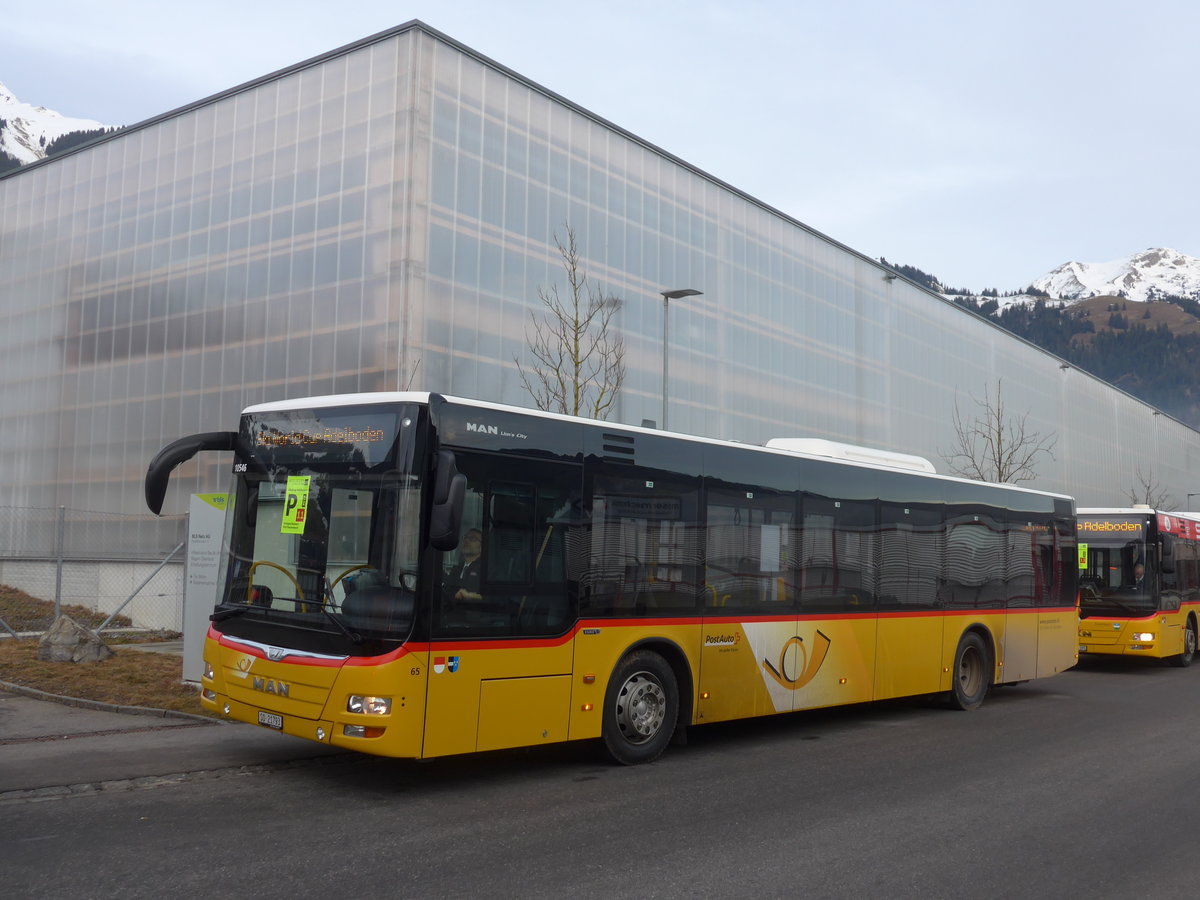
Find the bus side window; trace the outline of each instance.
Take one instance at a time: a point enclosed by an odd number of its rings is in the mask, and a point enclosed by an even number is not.
[[[766,489],[713,485],[708,490],[705,530],[706,562],[704,590],[704,605],[730,612],[778,612],[781,604],[790,604],[795,594],[791,557],[796,540],[793,528],[795,497]]]
[[[532,486],[515,484],[492,484],[484,558],[487,581],[525,584],[530,581],[530,557],[533,529],[534,496]]]
[[[699,482],[655,476],[601,475],[594,479],[591,498],[592,510],[589,566],[591,578],[587,588],[586,607],[589,615],[653,615],[665,609],[680,614],[696,614],[703,582],[702,554],[703,534],[700,523]]]
[[[1197,571],[1196,567],[1197,553],[1197,543],[1190,540],[1179,540],[1176,544],[1177,552],[1176,556],[1175,577],[1178,590],[1190,600],[1197,587]]]
[[[874,503],[867,501],[836,500],[807,494],[803,499],[800,566],[801,606],[803,612],[839,612],[849,610],[861,611],[875,607],[878,576],[876,561],[879,545],[878,525]]]
[[[568,542],[579,543],[579,535],[587,521],[580,504],[581,474],[579,467],[542,460],[502,459],[457,449],[456,465],[468,479],[461,531],[477,530],[481,537],[477,597],[462,605],[449,602],[446,587],[455,583],[454,566],[461,566],[461,551],[443,554],[444,573],[440,612],[434,618],[434,635],[497,637],[501,636],[562,634],[577,617],[578,573],[570,574],[565,556]]]
[[[878,597],[879,608],[902,610],[934,609],[941,598],[945,532],[942,510],[936,507],[886,502],[880,506],[880,525],[878,533],[880,567]]]
[[[1007,589],[1005,583],[1009,545],[1005,536],[1005,525],[994,516],[985,512],[975,513],[957,514],[948,519],[946,564],[945,569],[948,592],[947,603],[954,607],[977,608],[1003,608],[1006,604]]]

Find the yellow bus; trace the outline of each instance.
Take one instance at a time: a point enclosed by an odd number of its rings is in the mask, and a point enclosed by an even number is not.
[[[232,451],[232,484],[224,537],[224,569],[204,649],[201,702],[208,710],[314,741],[392,757],[423,758],[582,739],[600,739],[614,759],[625,764],[653,761],[689,725],[913,695],[939,695],[961,710],[978,707],[993,684],[1020,682],[1061,672],[1077,662],[1076,541],[1073,500],[1065,496],[941,476],[919,458],[818,442],[777,441],[760,448],[427,393],[406,392],[314,398],[252,406],[243,413],[239,431],[200,434],[169,444],[152,461],[146,480],[147,504],[159,513],[172,469],[201,450]]]
[[[1197,623],[1200,606],[1200,514],[1160,512],[1146,506],[1116,508],[1082,508],[1078,510],[1080,616],[1079,649],[1081,654],[1114,655],[1162,659],[1179,668],[1191,665],[1197,649]]]

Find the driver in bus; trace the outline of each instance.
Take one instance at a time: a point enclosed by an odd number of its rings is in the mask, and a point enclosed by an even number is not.
[[[1144,586],[1144,567],[1143,563],[1139,562],[1134,565],[1133,574],[1133,588],[1138,591],[1142,590]]]
[[[482,535],[479,529],[470,528],[463,535],[460,547],[460,560],[446,573],[444,581],[444,596],[449,600],[460,602],[482,600],[481,588],[482,572],[481,554],[482,546]]]

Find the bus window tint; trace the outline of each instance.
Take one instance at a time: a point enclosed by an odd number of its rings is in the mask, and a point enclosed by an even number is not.
[[[1006,530],[1006,584],[1007,606],[1012,607],[1032,607],[1041,602],[1038,594],[1041,571],[1047,555],[1043,552],[1046,548],[1039,546],[1038,539],[1040,535],[1049,534],[1049,526],[1035,526],[1032,522],[1009,520]]]
[[[1200,575],[1197,567],[1200,560],[1200,546],[1195,541],[1185,540],[1174,540],[1173,545],[1173,570],[1163,574],[1163,590],[1176,590],[1183,602],[1193,602],[1197,600],[1198,579]]]
[[[461,534],[478,530],[481,544],[479,596],[456,599],[447,587],[452,585],[456,566],[462,568],[462,549],[443,554],[442,587],[438,594],[438,610],[434,617],[434,633],[439,636],[502,636],[560,634],[574,618],[578,575],[569,578],[566,556],[568,546],[578,547],[583,523],[580,517],[578,468],[565,465],[512,459],[502,460],[502,470],[493,456],[461,452],[457,456],[457,467],[468,479]]]
[[[801,612],[812,612],[856,610],[864,611],[874,606],[878,536],[874,503],[859,501],[844,501],[806,496],[803,501],[800,565]]]
[[[881,508],[879,606],[885,610],[911,610],[935,608],[942,582],[942,564],[945,534],[941,509],[909,505],[884,504]]]
[[[495,482],[490,485],[483,555],[487,583],[491,584],[506,583],[524,584],[529,582],[532,569],[531,557],[534,528],[534,488],[532,484]]]
[[[591,536],[587,613],[593,615],[658,615],[664,613],[695,612],[701,583],[701,527],[698,517],[698,484],[645,477],[597,476],[593,485]]]
[[[705,605],[725,613],[777,613],[793,602],[796,595],[793,561],[796,555],[796,535],[794,531],[794,498],[759,489],[712,487],[707,491],[705,594]]]
[[[993,516],[982,512],[977,514],[966,514],[953,517],[948,522],[946,567],[947,601],[950,606],[973,608],[1003,608],[1006,604],[1005,576],[1006,572],[1006,543],[1003,523]]]
[[[1060,536],[1053,524],[1047,523],[1042,525],[1034,537],[1037,554],[1034,576],[1033,605],[1038,606],[1052,605],[1056,602],[1062,577],[1056,545]]]

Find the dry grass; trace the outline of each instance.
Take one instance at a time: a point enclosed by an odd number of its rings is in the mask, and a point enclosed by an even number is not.
[[[182,659],[177,655],[139,651],[128,646],[114,646],[115,655],[107,660],[87,663],[58,662],[37,659],[37,639],[0,639],[0,681],[59,695],[125,706],[136,706],[206,715],[199,702],[197,689],[182,683]]]
[[[1176,336],[1200,333],[1200,320],[1178,305],[1161,301],[1141,302],[1110,296],[1100,296],[1077,302],[1070,307],[1070,316],[1089,319],[1095,328],[1095,333],[1076,334],[1071,340],[1075,343],[1091,344],[1094,340],[1095,334],[1114,330],[1109,324],[1111,313],[1120,312],[1126,321],[1128,328],[1140,327],[1152,330],[1165,325],[1171,333]]]
[[[179,638],[178,634],[102,635],[102,639],[114,650],[115,656],[103,661],[86,663],[48,661],[37,659],[38,637],[13,639],[0,627],[0,681],[57,695],[127,706],[137,706],[207,715],[200,705],[196,688],[182,683],[182,660],[179,655],[132,650],[130,643]],[[11,587],[0,585],[0,618],[16,631],[44,631],[53,620],[53,604],[39,600]],[[88,628],[95,628],[107,617],[78,607],[63,606],[62,612]]]
[[[17,588],[0,584],[0,617],[14,632],[44,632],[54,621],[54,603],[34,597]],[[62,605],[61,614],[69,616],[85,628],[93,629],[104,623],[109,615],[74,605]],[[109,627],[129,627],[131,623],[128,617],[118,615],[114,617]]]

